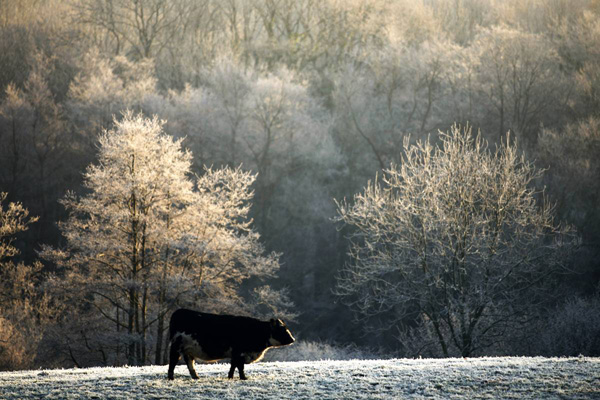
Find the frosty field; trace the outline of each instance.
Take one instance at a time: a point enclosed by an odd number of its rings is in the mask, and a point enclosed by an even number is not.
[[[294,362],[264,362],[246,366],[248,381],[227,380],[228,364],[195,365],[200,378],[197,382],[190,378],[186,367],[180,364],[176,369],[174,382],[166,379],[167,367],[163,366],[0,372],[0,399],[7,399],[202,399],[367,399],[422,398],[445,399],[451,398],[526,399],[600,399],[600,358],[509,358],[365,360]]]

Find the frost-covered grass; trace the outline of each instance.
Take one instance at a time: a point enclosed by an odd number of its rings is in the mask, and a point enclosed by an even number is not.
[[[167,366],[24,371],[0,373],[0,399],[7,399],[142,399],[215,399],[219,398],[270,399],[339,399],[446,398],[533,399],[585,399],[600,398],[600,358],[505,358],[360,360],[338,361],[265,362],[246,366],[249,381],[229,380],[226,377],[229,366],[225,364],[196,365],[200,380],[195,381],[190,378],[186,366],[177,366],[175,381],[167,381]]]
[[[348,345],[339,345],[318,341],[312,341],[298,340],[291,346],[286,346],[279,348],[274,351],[268,351],[263,361],[309,361],[332,360],[353,360],[360,359],[393,358],[391,357],[382,357],[381,352],[371,351],[352,344]]]

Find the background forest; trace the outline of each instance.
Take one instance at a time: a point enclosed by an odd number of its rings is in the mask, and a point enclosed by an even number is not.
[[[468,125],[493,147],[507,141],[507,131],[525,160],[546,171],[530,180],[542,204],[542,191],[554,206],[556,221],[574,227],[581,244],[569,257],[566,268],[551,276],[553,296],[544,296],[524,317],[527,329],[507,325],[494,343],[475,354],[600,355],[600,63],[600,0],[9,0],[0,2],[0,190],[3,194],[0,258],[0,368],[161,363],[163,319],[174,306],[185,304],[209,311],[288,316],[293,333],[301,340],[374,349],[386,354],[436,356],[449,355],[420,345],[423,337],[405,329],[415,322],[407,319],[386,327],[357,320],[338,289],[342,270],[351,262],[349,240],[353,227],[336,222],[339,200],[352,197],[392,164],[401,165],[408,144],[428,139],[437,144],[454,123]],[[63,250],[83,254],[85,245],[74,240],[76,198],[89,199],[89,220],[104,218],[92,202],[97,200],[93,174],[111,165],[107,132],[127,132],[127,122],[147,116],[163,144],[155,150],[173,148],[173,156],[203,196],[165,190],[164,197],[181,195],[179,209],[204,201],[222,205],[222,213],[239,225],[230,240],[239,242],[239,254],[197,247],[189,258],[172,258],[173,268],[211,256],[211,265],[270,265],[259,271],[230,276],[220,284],[215,274],[201,293],[192,292],[193,275],[174,283],[148,277],[162,297],[144,335],[156,346],[150,350],[107,334],[92,308],[100,303],[88,301],[93,289],[113,306],[123,298],[82,283],[91,270],[81,269],[69,276]],[[179,284],[193,301],[167,297],[168,289]],[[231,208],[216,194],[223,188],[241,199]],[[158,226],[183,242],[192,240],[170,225]],[[174,254],[170,245],[157,244],[156,259]],[[87,309],[71,297],[85,288]],[[171,209],[157,210],[170,223]],[[238,182],[230,188],[222,182]]]

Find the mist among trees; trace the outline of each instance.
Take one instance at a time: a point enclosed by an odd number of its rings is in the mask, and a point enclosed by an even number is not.
[[[168,0],[14,0],[0,3],[0,333],[0,369],[14,369],[44,366],[138,365],[164,362],[166,329],[171,311],[182,306],[210,312],[284,317],[299,339],[342,346],[355,345],[398,356],[563,355],[600,355],[600,323],[591,316],[600,314],[600,2],[593,0],[395,0]]]

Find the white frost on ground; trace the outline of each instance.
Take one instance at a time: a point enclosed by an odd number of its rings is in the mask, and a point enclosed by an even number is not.
[[[167,366],[24,371],[0,373],[0,399],[219,399],[372,399],[415,398],[446,399],[456,398],[467,399],[600,399],[600,358],[484,358],[462,359],[417,359],[287,362],[265,362],[245,366],[249,381],[232,380],[226,377],[229,368],[227,364],[197,364],[196,369],[200,378],[196,381],[191,379],[185,366],[180,364],[176,369],[174,382],[166,380]]]

